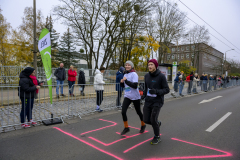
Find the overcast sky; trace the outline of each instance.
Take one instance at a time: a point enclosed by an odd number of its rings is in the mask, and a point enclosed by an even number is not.
[[[227,53],[227,58],[232,58],[240,61],[240,4],[240,0],[180,0],[190,8],[208,23],[219,32],[227,39],[237,47],[235,47],[208,26],[188,9],[177,0],[175,0],[179,5],[181,11],[187,12],[187,16],[196,22],[201,25],[205,25],[209,30],[211,34],[212,34],[228,45],[227,46],[218,40],[211,36],[211,42],[216,49],[224,53],[228,50],[232,48],[236,50],[235,51],[231,51]],[[0,0],[0,6],[2,10],[3,15],[11,25],[13,28],[17,28],[22,22],[21,17],[23,17],[23,12],[25,7],[33,5],[33,0]],[[53,6],[59,4],[59,0],[37,0],[37,9],[41,10],[45,18],[52,13]],[[54,28],[61,34],[66,31],[67,27],[63,25],[62,26],[60,21],[54,21]],[[188,27],[192,26],[191,21],[188,26]]]

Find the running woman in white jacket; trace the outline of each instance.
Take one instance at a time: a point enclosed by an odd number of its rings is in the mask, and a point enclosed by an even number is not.
[[[125,64],[125,69],[126,71],[123,78],[120,82],[120,85],[125,88],[124,99],[122,106],[122,116],[124,123],[124,129],[121,133],[121,135],[123,135],[130,131],[130,130],[128,126],[128,122],[126,113],[129,106],[133,101],[134,107],[141,121],[141,128],[140,133],[144,133],[146,126],[144,122],[143,121],[143,115],[140,108],[140,101],[141,97],[138,88],[138,76],[134,69],[134,65],[131,61],[127,61]]]

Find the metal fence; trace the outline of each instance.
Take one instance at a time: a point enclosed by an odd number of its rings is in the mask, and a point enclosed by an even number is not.
[[[0,66],[0,73],[1,71],[0,78],[0,85],[8,85],[6,86],[13,85],[18,85],[20,72],[26,67],[16,66]],[[107,83],[115,83],[117,70],[106,70],[104,74],[103,73],[104,79]],[[95,74],[95,70],[93,69],[84,69],[84,71],[87,85],[88,84],[92,84]],[[45,71],[43,67],[38,67],[37,72],[37,76],[38,80],[47,82],[46,81],[46,78]],[[137,73],[139,76],[139,80],[142,81],[144,80],[144,75],[148,72],[137,72]],[[52,68],[52,77],[53,81],[52,81],[55,86],[56,83],[56,78],[54,75],[54,73],[57,68]],[[65,68],[66,72],[66,80],[63,82],[66,84],[68,83],[67,78],[68,80],[68,68]],[[77,74],[79,73],[80,69],[81,68],[77,68]],[[79,76],[75,77],[78,78],[78,77]]]
[[[71,87],[65,84],[61,86],[52,85],[52,90],[53,104],[50,103],[50,99],[48,87],[47,85],[42,86],[39,90],[37,95],[37,99],[34,99],[33,108],[29,110],[32,114],[32,119],[37,122],[37,125],[41,125],[43,120],[52,119],[51,115],[52,113],[54,118],[58,118],[63,120],[70,118],[76,117],[80,117],[91,114],[95,113],[97,102],[97,92],[96,92],[93,84],[78,85],[76,84]],[[0,132],[5,132],[11,130],[21,129],[20,112],[21,114],[23,103],[26,107],[26,103],[30,103],[31,102],[22,103],[22,101],[18,96],[18,92],[21,91],[21,88],[17,86],[0,86],[0,117]],[[169,94],[165,95],[164,99],[168,99],[172,97],[180,98],[182,97],[179,93],[179,89],[182,89],[182,95],[195,94],[199,93],[212,91],[216,90],[240,85],[240,81],[234,80],[230,80],[229,82],[223,81],[200,81],[195,83],[191,81],[186,83],[183,87],[179,82],[174,87],[170,86],[171,90]],[[104,84],[103,101],[99,107],[105,111],[115,109],[121,105],[118,103],[118,96],[121,104],[123,100],[124,94],[120,97],[119,91],[116,91],[116,83]],[[63,96],[60,88],[60,97],[56,93],[56,87],[63,87]],[[139,90],[144,91],[144,83],[139,83]],[[27,115],[27,109],[24,110],[24,115]]]

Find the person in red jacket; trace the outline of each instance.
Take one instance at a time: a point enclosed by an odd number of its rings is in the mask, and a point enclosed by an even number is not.
[[[73,92],[74,88],[74,85],[76,80],[77,72],[73,69],[73,65],[71,65],[69,70],[68,71],[68,77],[69,91],[70,96],[74,96]]]

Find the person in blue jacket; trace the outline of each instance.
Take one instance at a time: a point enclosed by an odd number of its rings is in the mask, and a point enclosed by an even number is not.
[[[116,74],[116,90],[118,93],[117,99],[116,101],[116,105],[118,109],[121,109],[121,101],[122,93],[124,89],[124,88],[120,86],[120,82],[122,78],[123,80],[124,72],[125,68],[121,66],[119,70]]]

